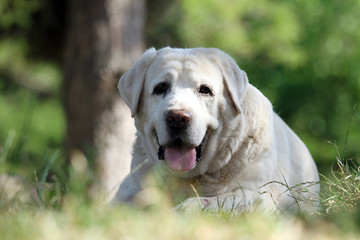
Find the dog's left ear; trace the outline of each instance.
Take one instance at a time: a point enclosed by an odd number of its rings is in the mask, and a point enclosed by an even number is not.
[[[148,49],[129,71],[121,77],[118,84],[118,88],[121,96],[124,101],[130,108],[132,117],[134,117],[137,111],[138,105],[145,80],[145,77],[148,67],[154,59],[156,55],[156,51],[155,48]]]
[[[213,57],[213,61],[215,61],[219,67],[224,79],[225,85],[230,95],[232,101],[238,113],[242,113],[241,106],[242,102],[245,97],[249,83],[247,75],[244,71],[240,69],[233,58],[227,54],[220,50],[215,48],[210,50],[214,53]]]

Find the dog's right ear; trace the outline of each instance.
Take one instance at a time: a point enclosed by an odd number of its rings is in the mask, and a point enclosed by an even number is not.
[[[225,86],[229,93],[232,101],[238,113],[242,112],[241,106],[246,94],[249,85],[249,81],[247,76],[245,72],[239,68],[237,64],[233,58],[229,55],[222,51],[218,49],[212,48],[207,49],[202,49],[199,51],[205,51],[210,59],[217,64],[223,76]]]
[[[151,48],[146,51],[136,63],[131,68],[128,72],[121,77],[118,84],[118,88],[121,96],[124,101],[130,108],[132,117],[134,117],[137,111],[138,105],[145,80],[145,76],[149,65],[154,59],[156,55],[156,51],[155,48]]]

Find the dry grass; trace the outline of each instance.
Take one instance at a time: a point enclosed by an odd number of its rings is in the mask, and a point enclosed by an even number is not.
[[[322,201],[322,211],[310,216],[266,216],[258,213],[238,215],[223,212],[213,213],[203,212],[191,215],[176,211],[172,208],[167,195],[159,189],[154,189],[155,199],[149,207],[141,209],[127,206],[113,207],[91,200],[88,195],[88,188],[84,187],[90,180],[73,172],[67,194],[57,192],[56,187],[40,186],[37,192],[42,194],[37,200],[36,204],[17,200],[17,196],[9,200],[1,199],[0,210],[0,227],[1,239],[123,239],[208,239],[290,239],[294,240],[301,239],[358,239],[357,232],[356,214],[350,214],[356,210],[358,194],[358,178],[354,175],[348,175],[347,171],[351,171],[343,165],[339,172],[334,173],[333,177],[323,179],[327,190]],[[345,215],[348,219],[342,218],[340,225],[338,219],[345,211],[350,213]]]
[[[0,239],[62,239],[154,239],[158,240],[167,239],[177,240],[190,239],[286,239],[296,240],[329,239],[358,239],[360,220],[360,213],[358,206],[360,195],[360,170],[353,162],[352,166],[338,155],[337,159],[338,169],[333,170],[332,175],[328,177],[323,176],[321,184],[323,191],[321,195],[319,211],[311,215],[293,215],[271,216],[258,213],[248,213],[241,215],[223,212],[210,212],[204,211],[197,214],[186,214],[174,210],[166,192],[166,188],[157,188],[152,192],[154,200],[145,208],[136,208],[127,206],[111,207],[91,198],[93,177],[88,172],[87,168],[76,165],[71,169],[68,183],[64,185],[61,180],[54,178],[52,185],[46,182],[51,167],[58,155],[56,152],[49,156],[48,166],[39,174],[34,173],[33,187],[22,183],[22,179],[14,178],[4,174],[0,184]],[[10,183],[21,187],[7,189]],[[5,162],[4,150],[0,156]],[[289,193],[293,188],[289,187]]]
[[[185,215],[170,208],[159,205],[155,205],[145,210],[123,207],[111,208],[95,204],[88,204],[78,200],[75,196],[67,197],[61,210],[32,208],[20,208],[10,211],[2,211],[0,215],[0,231],[3,239],[157,239],[210,239],[295,239],[357,239],[356,233],[344,232],[333,224],[319,219],[307,220],[295,217],[272,217],[253,214],[248,214],[240,216],[230,216],[221,214],[215,215],[200,214],[192,215]]]

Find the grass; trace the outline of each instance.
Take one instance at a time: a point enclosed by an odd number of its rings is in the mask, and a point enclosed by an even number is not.
[[[3,239],[158,239],[262,239],[355,239],[355,232],[344,231],[330,222],[317,219],[309,220],[293,217],[286,217],[280,218],[251,214],[239,216],[232,216],[224,214],[212,215],[205,214],[185,215],[175,211],[171,208],[157,205],[145,210],[125,207],[111,208],[102,205],[86,203],[75,196],[67,196],[60,209],[28,207],[19,207],[11,211],[7,210],[0,213],[0,231]]]
[[[353,162],[348,162],[344,163],[338,160],[337,164],[339,169],[338,171],[331,171],[332,175],[330,177],[324,176],[323,177],[327,188],[324,194],[323,205],[326,213],[336,213],[345,211],[351,213],[358,210],[356,209],[359,207],[360,199],[360,168],[356,166]]]
[[[104,204],[101,199],[92,197],[94,190],[92,184],[94,180],[83,156],[78,156],[79,161],[73,161],[69,170],[69,178],[65,185],[60,172],[53,172],[57,161],[62,161],[62,157],[59,151],[46,154],[46,166],[34,174],[32,179],[8,178],[19,184],[26,184],[26,189],[20,189],[9,200],[3,183],[0,179],[0,227],[1,239],[154,239],[278,239],[357,239],[360,223],[360,213],[358,206],[360,195],[360,169],[352,161],[347,161],[339,155],[337,159],[337,168],[333,168],[331,176],[322,176],[322,191],[319,211],[311,215],[292,215],[274,216],[257,213],[248,213],[241,215],[236,215],[226,212],[211,212],[203,211],[197,214],[186,214],[174,210],[168,195],[161,186],[152,191],[154,201],[145,208],[139,208],[127,206],[113,207]],[[13,169],[15,164],[10,158],[15,154],[8,154],[15,149],[19,149],[15,145],[13,132],[0,150],[0,169]],[[24,182],[31,182],[31,187]],[[32,192],[27,191],[31,188]]]

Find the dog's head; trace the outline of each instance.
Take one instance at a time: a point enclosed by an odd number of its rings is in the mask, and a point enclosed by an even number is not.
[[[211,136],[221,125],[219,114],[226,102],[225,95],[230,97],[234,109],[237,113],[241,113],[241,104],[246,92],[248,84],[247,76],[236,64],[232,58],[220,50],[211,48],[180,49],[164,48],[157,51],[153,48],[146,51],[136,64],[120,79],[118,87],[121,95],[125,102],[130,108],[138,129],[145,140],[144,145],[151,156],[155,159],[165,160],[171,170],[178,172],[188,172],[194,169],[207,150],[207,142]]]

